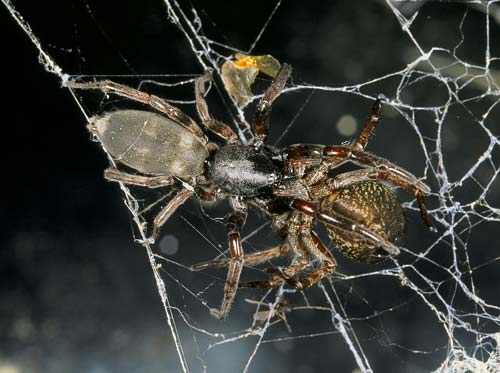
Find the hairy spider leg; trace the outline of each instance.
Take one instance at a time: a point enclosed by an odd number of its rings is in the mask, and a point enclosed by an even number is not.
[[[428,215],[424,200],[424,196],[423,192],[410,182],[401,178],[387,170],[373,169],[362,169],[343,173],[332,179],[327,179],[310,187],[310,196],[315,200],[320,200],[332,194],[335,190],[343,188],[355,183],[364,181],[385,180],[401,187],[408,192],[416,196],[417,202],[422,220],[429,226],[432,224]]]
[[[194,193],[193,191],[185,188],[182,188],[167,204],[156,216],[153,221],[153,225],[152,238],[155,239],[158,237],[159,231],[160,229],[178,208],[188,200]]]
[[[202,140],[204,144],[208,144],[208,140],[201,129],[195,121],[176,107],[168,103],[157,96],[149,94],[115,82],[107,80],[94,82],[80,82],[66,81],[65,85],[70,88],[81,89],[93,89],[100,90],[105,93],[111,93],[138,102],[145,104],[165,114],[171,119],[177,122]]]
[[[153,188],[165,186],[173,184],[174,178],[170,176],[143,176],[130,174],[118,170],[114,168],[108,168],[104,175],[107,180],[117,182],[139,186]],[[185,188],[181,188],[176,194],[161,210],[155,217],[153,221],[153,228],[151,237],[154,241],[157,237],[161,228],[176,210],[192,196],[194,192]]]
[[[399,254],[399,248],[395,245],[377,234],[347,217],[332,211],[327,213],[320,210],[316,204],[302,199],[294,199],[291,203],[291,207],[304,214],[315,218],[320,221],[334,228],[347,232],[353,236],[364,240],[370,244],[384,249],[388,254],[393,256]]]
[[[380,117],[381,107],[381,103],[380,99],[376,99],[372,106],[371,110],[371,114],[365,123],[356,141],[351,145],[359,150],[365,149],[367,145],[369,140],[373,133],[379,121]]]
[[[277,275],[267,280],[249,282],[239,284],[243,288],[268,288],[280,286],[284,281],[296,289],[303,289],[312,285],[333,273],[336,268],[336,261],[330,252],[321,241],[313,229],[315,221],[313,217],[305,215],[297,211],[292,219],[298,217],[301,219],[296,230],[290,226],[289,238],[295,238],[295,243],[289,242],[290,246],[295,245],[298,250],[301,254],[295,259],[293,263],[281,271],[273,269],[267,271]],[[292,278],[301,272],[311,264],[311,257],[321,261],[321,265],[318,269],[306,276],[297,280]]]
[[[210,80],[211,75],[208,73],[195,80],[195,88],[196,106],[198,114],[201,120],[205,127],[229,143],[237,144],[241,143],[238,138],[234,131],[228,126],[222,122],[212,117],[209,113],[207,104],[205,98],[205,83]]]
[[[300,176],[304,178],[305,185],[312,185],[321,181],[327,177],[329,171],[333,168],[347,161],[343,159],[339,159],[335,162],[330,161],[329,163],[321,162],[323,146],[315,144],[298,144],[290,146],[286,149],[288,166],[294,168],[303,170]],[[376,99],[372,106],[370,116],[366,121],[356,141],[350,145],[353,149],[364,150],[379,121],[381,108],[381,103],[380,99]],[[306,166],[316,166],[315,170],[308,172],[304,175]]]
[[[104,171],[104,176],[108,181],[121,182],[126,184],[150,188],[156,188],[171,185],[174,183],[174,178],[171,176],[146,176],[130,174],[119,170],[115,168],[109,168]]]
[[[291,286],[295,285],[291,279],[295,274],[295,273],[303,271],[310,263],[311,259],[311,254],[307,249],[301,239],[303,219],[302,214],[293,211],[288,218],[287,235],[287,244],[293,249],[297,256],[295,257],[290,265],[282,270],[278,270],[270,267],[267,272],[277,274],[271,278],[272,287],[278,286],[284,281],[288,282]],[[261,283],[263,281],[257,281],[257,283]],[[243,284],[242,287],[246,287]]]
[[[349,161],[362,167],[370,167],[372,172],[367,174],[372,179],[386,180],[396,185],[400,186],[416,197],[422,219],[427,226],[432,226],[431,221],[428,215],[424,200],[424,194],[430,194],[430,188],[424,183],[416,178],[413,174],[383,158],[377,156],[368,152],[353,149],[347,146],[329,146],[324,149],[323,153],[327,158],[332,156],[332,162],[336,167],[339,159]],[[327,164],[330,162],[326,160]]]
[[[254,266],[271,260],[278,257],[286,257],[298,252],[302,253],[299,257],[295,259],[293,263],[281,272],[271,268],[266,271],[277,275],[268,280],[240,283],[238,287],[254,287],[263,288],[276,287],[306,267],[309,263],[309,255],[307,251],[302,248],[299,238],[302,214],[298,212],[291,212],[292,216],[287,219],[290,223],[287,230],[288,239],[284,244],[277,246],[248,255],[244,255],[244,266]],[[192,270],[199,270],[223,268],[227,267],[232,260],[226,258],[215,260],[207,261],[196,264],[191,267]]]
[[[337,266],[336,261],[330,251],[325,246],[314,231],[312,231],[312,227],[307,231],[302,233],[301,238],[304,244],[310,252],[314,252],[314,256],[321,261],[321,265],[318,269],[307,276],[297,280],[289,279],[287,281],[290,285],[297,289],[304,289],[331,275],[335,270]],[[310,222],[315,222],[312,218]]]
[[[276,189],[272,192],[277,196],[283,197],[287,196],[292,197],[296,196],[296,191],[304,189],[311,190],[315,193],[320,193],[323,197],[338,187],[336,183],[345,178],[343,182],[346,186],[350,178],[352,182],[368,180],[386,180],[401,187],[416,197],[422,219],[426,225],[431,226],[431,221],[428,215],[423,196],[430,193],[430,188],[408,171],[383,158],[363,150],[358,150],[350,146],[324,146],[320,152],[317,145],[299,144],[289,147],[291,156],[288,163],[297,168],[314,164],[314,168],[302,177],[288,182],[287,188]],[[335,168],[347,162],[351,162],[365,169],[356,171],[352,174],[348,173],[344,176],[340,175],[333,180],[328,177],[328,173]]]
[[[267,262],[275,258],[283,256],[290,256],[292,252],[287,244],[284,244],[276,246],[244,256],[244,266],[254,266],[262,263]],[[232,259],[226,258],[222,259],[219,259],[202,262],[196,264],[190,267],[195,271],[209,269],[218,269],[227,267],[230,263]]]
[[[224,297],[221,305],[219,309],[214,308],[210,309],[211,316],[221,319],[225,319],[229,313],[232,304],[235,297],[239,281],[243,266],[243,250],[240,235],[240,230],[245,222],[247,213],[247,209],[241,198],[232,197],[230,200],[233,211],[228,215],[226,226],[228,233],[228,242],[231,259],[229,265],[227,277],[224,289]]]
[[[269,119],[273,102],[280,96],[291,73],[291,67],[287,64],[283,64],[275,78],[264,94],[264,95],[259,101],[256,108],[253,119],[253,131],[255,135],[254,144],[259,147],[264,143],[267,137],[269,129]]]

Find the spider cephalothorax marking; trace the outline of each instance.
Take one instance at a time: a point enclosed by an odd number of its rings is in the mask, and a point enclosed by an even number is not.
[[[375,180],[385,180],[402,187],[417,197],[423,218],[428,223],[423,197],[430,189],[410,173],[384,159],[363,151],[379,119],[380,101],[376,101],[371,114],[356,142],[349,146],[329,146],[310,144],[297,144],[278,150],[265,144],[269,126],[268,122],[272,104],[282,91],[292,70],[285,63],[257,105],[253,122],[254,142],[248,145],[242,144],[230,127],[210,116],[204,97],[204,86],[210,75],[199,78],[195,84],[196,107],[203,126],[226,142],[222,147],[210,142],[196,122],[177,108],[157,97],[110,81],[80,83],[67,81],[67,87],[81,89],[96,89],[124,97],[148,105],[153,111],[119,110],[92,118],[90,129],[99,139],[105,149],[114,160],[141,173],[131,174],[112,167],[105,171],[105,177],[110,180],[151,188],[172,185],[178,186],[179,190],[153,220],[152,239],[156,238],[161,227],[179,206],[194,195],[205,201],[228,197],[233,211],[226,218],[230,259],[205,262],[192,267],[196,270],[229,266],[221,308],[211,310],[212,315],[224,319],[228,314],[238,286],[245,287],[273,287],[285,282],[300,289],[311,285],[335,271],[336,261],[313,230],[316,220],[324,223],[334,244],[352,259],[374,262],[389,254],[397,254],[404,227],[404,221],[399,201],[393,192]],[[245,222],[248,204],[256,207],[269,218],[285,238],[285,244],[244,257],[239,231]],[[250,265],[265,262],[275,257],[294,254],[294,259],[290,266],[278,271],[268,280],[239,284],[240,275],[244,264]],[[340,174],[333,178],[327,176],[330,171],[345,162],[353,162],[363,169]],[[296,277],[315,260],[321,263],[320,268],[301,278]]]

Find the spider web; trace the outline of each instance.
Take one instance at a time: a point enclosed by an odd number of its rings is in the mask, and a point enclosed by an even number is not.
[[[38,50],[40,64],[64,83],[69,78],[99,79],[108,78],[157,93],[195,117],[192,93],[194,79],[210,68],[215,79],[208,96],[211,113],[235,127],[243,141],[250,141],[249,121],[255,101],[243,110],[225,93],[220,82],[220,65],[236,52],[271,55],[294,66],[293,79],[273,108],[270,142],[281,146],[294,143],[339,143],[353,139],[368,114],[371,102],[381,93],[385,98],[383,117],[369,150],[399,164],[421,178],[433,189],[426,201],[435,227],[430,232],[419,219],[416,201],[399,191],[407,214],[407,235],[401,255],[388,262],[374,266],[350,262],[330,246],[339,264],[336,275],[303,292],[282,288],[265,291],[240,289],[229,319],[221,322],[209,317],[209,308],[220,304],[226,271],[191,272],[189,266],[197,262],[227,256],[223,218],[228,206],[223,203],[202,207],[195,201],[188,201],[165,226],[162,238],[153,246],[148,239],[147,224],[156,210],[171,196],[171,191],[146,191],[119,185],[130,213],[136,241],[145,248],[176,352],[165,359],[162,367],[176,371],[323,371],[335,366],[339,371],[500,372],[499,240],[496,235],[500,220],[500,135],[500,4],[499,0],[448,2],[409,1],[353,2],[349,5],[238,4],[243,9],[157,0],[155,17],[169,27],[169,45],[150,41],[153,52],[163,47],[168,51],[161,55],[162,74],[142,74],[151,67],[145,62],[138,67],[139,58],[125,57],[129,51],[107,32],[107,21],[97,20],[96,4],[82,3],[100,37],[111,43],[114,55],[128,73],[109,74],[104,60],[87,61],[82,51],[73,52],[84,69],[69,70],[75,66],[60,44],[49,53],[48,44],[29,25],[10,0],[1,0]],[[251,214],[242,234],[246,253],[262,250],[279,242],[265,220]],[[128,103],[93,92],[70,91],[85,116]],[[244,268],[244,279],[265,279],[267,267],[287,263],[278,261],[258,268]],[[255,92],[261,92],[270,80],[263,78],[256,83]],[[324,242],[328,242],[323,229],[319,227]],[[246,11],[259,17],[245,17]]]

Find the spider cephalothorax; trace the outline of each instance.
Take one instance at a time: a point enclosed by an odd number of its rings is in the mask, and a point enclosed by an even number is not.
[[[376,262],[388,255],[397,254],[404,230],[404,217],[400,203],[393,191],[378,180],[384,180],[403,188],[417,197],[423,219],[428,223],[423,197],[430,189],[410,173],[386,160],[364,150],[379,117],[380,101],[375,101],[371,115],[355,143],[347,146],[327,146],[315,144],[296,144],[278,150],[265,144],[269,126],[268,122],[272,104],[282,91],[292,70],[285,63],[257,105],[253,123],[254,141],[250,144],[243,144],[230,127],[210,116],[204,97],[204,86],[210,75],[199,78],[195,85],[196,107],[203,126],[226,142],[221,146],[209,141],[204,132],[196,122],[177,108],[157,97],[110,81],[80,83],[67,82],[68,87],[82,89],[97,89],[133,100],[149,106],[149,110],[119,110],[94,117],[90,128],[116,163],[126,165],[140,174],[132,174],[112,167],[105,171],[106,179],[151,188],[168,185],[177,186],[179,190],[153,220],[152,239],[156,238],[161,227],[178,207],[193,195],[205,201],[228,197],[232,210],[226,218],[230,259],[211,261],[192,266],[194,270],[229,266],[221,308],[211,310],[215,317],[226,318],[238,287],[273,287],[285,282],[300,289],[311,285],[335,271],[336,261],[313,230],[317,219],[325,224],[331,240],[346,256],[365,262]],[[244,257],[239,231],[246,219],[248,205],[254,206],[271,220],[284,239],[284,244]],[[261,263],[281,255],[293,255],[293,262],[287,267],[278,271],[268,280],[240,284],[239,279],[243,266]],[[352,162],[360,166],[360,170],[342,173],[334,177],[329,176],[330,171],[346,162]],[[300,277],[302,271],[318,260],[321,266],[310,274]]]

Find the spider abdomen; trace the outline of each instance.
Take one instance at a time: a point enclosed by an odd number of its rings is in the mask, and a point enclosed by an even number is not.
[[[150,111],[130,110],[118,110],[94,119],[91,131],[96,134],[102,144],[115,160],[145,174],[152,175],[169,175],[186,178],[202,174],[205,160],[208,156],[208,151],[200,139],[180,124],[162,115]]]
[[[362,225],[383,238],[397,245],[401,243],[404,235],[405,219],[400,200],[392,190],[383,184],[375,181],[365,181],[352,184],[344,188],[338,189],[322,201],[321,210],[331,214],[340,214],[350,219],[355,223]],[[369,263],[375,263],[387,256],[387,252],[382,248],[375,246],[360,235],[327,226],[328,234],[333,244],[346,256],[357,261]]]

